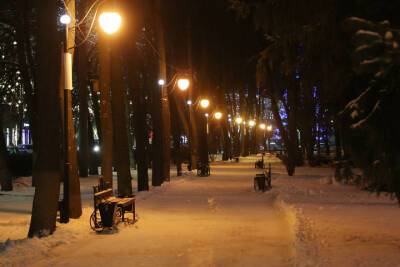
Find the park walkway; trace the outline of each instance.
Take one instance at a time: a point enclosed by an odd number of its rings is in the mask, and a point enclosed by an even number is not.
[[[38,266],[185,266],[291,266],[292,252],[292,236],[290,228],[283,215],[276,206],[274,194],[254,193],[252,186],[252,178],[256,172],[253,159],[245,163],[219,163],[212,166],[212,176],[204,178],[193,176],[187,176],[183,178],[174,178],[172,182],[148,193],[138,194],[137,209],[139,220],[134,226],[120,226],[120,232],[113,234],[90,234],[83,239],[53,249],[50,257],[37,262]]]

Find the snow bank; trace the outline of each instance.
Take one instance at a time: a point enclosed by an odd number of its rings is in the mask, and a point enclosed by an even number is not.
[[[4,242],[0,244],[0,266],[21,267],[29,266],[38,260],[52,256],[52,250],[57,247],[62,245],[71,244],[79,240],[86,238],[91,234],[88,228],[88,221],[80,219],[78,220],[71,220],[69,224],[65,225],[57,224],[57,231],[52,235],[45,238],[34,238],[8,239]],[[29,219],[25,218],[24,220],[17,221],[17,225],[10,220],[9,223],[2,221],[2,226],[8,230],[9,237],[11,231],[13,236],[26,236],[29,225]],[[91,208],[85,208],[83,211],[83,218],[89,217],[92,210]]]

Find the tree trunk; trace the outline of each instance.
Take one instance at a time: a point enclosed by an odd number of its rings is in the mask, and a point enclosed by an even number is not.
[[[170,181],[170,172],[171,150],[171,126],[170,109],[168,87],[164,84],[161,89],[161,126],[162,144],[162,148],[160,153],[162,154],[162,179],[165,181]],[[155,21],[155,25],[157,33],[158,48],[159,58],[159,74],[165,81],[167,77],[166,57],[166,53],[164,32],[162,20],[162,15],[163,9],[161,4],[161,0],[156,0],[154,13]]]
[[[77,54],[76,59],[78,87],[79,117],[79,173],[80,177],[88,177],[89,161],[89,136],[88,127],[89,123],[88,98],[88,70],[89,68],[87,46],[84,42],[81,46],[77,47]],[[88,1],[81,1],[79,4],[79,12],[80,20],[82,20],[87,11],[88,7]],[[86,32],[85,24],[79,26],[83,32]],[[79,41],[76,37],[76,43],[79,43]]]
[[[11,191],[13,190],[12,177],[10,172],[9,169],[7,157],[7,151],[5,139],[4,135],[3,122],[2,118],[0,117],[0,179],[1,191]],[[2,114],[0,114],[0,116],[2,116]]]
[[[163,182],[163,166],[162,162],[163,158],[162,146],[163,139],[162,134],[162,123],[161,118],[162,120],[161,112],[162,106],[161,108],[160,92],[158,87],[150,87],[152,90],[152,112],[153,134],[153,142],[151,146],[152,147],[151,151],[152,157],[152,186],[161,186]],[[147,86],[150,84],[147,80]]]
[[[38,70],[37,92],[38,100],[37,113],[40,120],[37,121],[37,136],[38,142],[34,143],[34,148],[38,155],[36,164],[34,168],[33,175],[36,181],[36,188],[33,202],[31,222],[28,237],[45,236],[54,232],[55,230],[59,193],[61,175],[60,170],[60,143],[61,139],[60,122],[60,106],[58,92],[60,76],[60,52],[58,38],[57,25],[53,22],[58,20],[57,12],[58,8],[56,1],[47,0],[37,1],[38,29],[37,50]]]
[[[118,196],[128,197],[132,196],[132,189],[129,156],[129,146],[126,113],[126,93],[123,82],[121,63],[121,49],[117,39],[113,44],[111,69],[112,103],[112,113],[114,145],[114,151],[115,165],[118,177]]]
[[[281,116],[280,118],[279,107],[277,101],[273,95],[271,97],[271,107],[273,114],[281,135],[283,143],[285,147],[287,152],[287,156],[284,162],[285,165],[289,176],[293,176],[295,172],[295,166],[296,168],[295,159],[295,151],[293,148],[292,140],[290,139],[286,129],[285,128],[282,121]]]
[[[334,126],[335,142],[336,153],[335,158],[336,161],[340,161],[342,158],[342,144],[339,122],[339,118],[335,118]]]
[[[148,143],[146,116],[146,105],[144,102],[143,89],[135,79],[139,79],[138,75],[137,73],[135,78],[131,78],[131,94],[133,99],[134,111],[134,126],[135,132],[136,148],[134,154],[135,160],[137,163],[137,173],[138,191],[149,191],[148,163],[148,155],[146,147],[147,141]],[[131,75],[134,75],[135,71],[134,73],[131,69]]]
[[[99,47],[99,78],[100,100],[100,126],[102,138],[101,141],[101,174],[103,179],[112,186],[113,178],[113,124],[112,117],[111,98],[110,85],[111,71],[110,67],[111,63],[110,52],[110,44],[105,33],[100,34]]]
[[[136,44],[139,33],[144,24],[144,15],[149,13],[145,11],[149,3],[146,1],[125,1],[126,6],[125,10],[131,14],[135,14],[135,16],[128,16],[127,19],[130,24],[129,31],[129,40],[126,40],[126,58],[130,60],[127,64],[129,74],[128,79],[130,90],[129,96],[133,106],[133,124],[135,141],[136,147],[134,153],[135,162],[137,163],[137,184],[138,191],[149,191],[148,162],[148,154],[147,150],[148,146],[148,130],[146,118],[148,110],[145,101],[143,80],[144,72],[142,69],[144,65],[143,52],[138,50]]]

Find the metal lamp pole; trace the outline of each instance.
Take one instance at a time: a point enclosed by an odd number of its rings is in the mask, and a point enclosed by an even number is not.
[[[64,47],[63,56],[64,82],[64,92],[63,115],[63,130],[64,142],[63,146],[64,166],[63,189],[63,197],[62,206],[60,210],[60,223],[69,223],[69,187],[71,168],[70,157],[69,157],[71,148],[70,143],[69,136],[69,132],[72,126],[72,119],[69,110],[72,106],[72,100],[71,92],[73,88],[72,81],[72,54],[68,50],[68,30],[69,24],[72,19],[64,17],[65,21],[61,20],[61,21],[65,26]]]

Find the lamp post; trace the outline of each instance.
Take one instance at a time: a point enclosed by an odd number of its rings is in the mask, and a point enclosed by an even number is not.
[[[265,136],[266,127],[267,127],[265,123],[261,123],[259,126],[259,127],[263,132],[263,142],[264,154],[266,151],[266,146],[265,142],[266,134]]]
[[[192,169],[193,164],[192,159],[192,128],[191,121],[192,105],[193,103],[191,99],[187,99],[186,102],[188,106],[188,147],[189,151],[188,166],[188,170],[191,171]],[[176,81],[176,85],[181,92],[184,92],[188,90],[191,84],[190,79],[183,77],[182,78],[178,78]]]
[[[268,132],[267,139],[267,151],[270,152],[270,139],[273,131],[273,127],[272,125],[268,125],[266,128],[267,132]]]
[[[63,54],[64,84],[64,92],[63,115],[64,115],[63,122],[64,122],[63,129],[63,148],[64,166],[63,189],[63,197],[62,204],[60,210],[60,223],[68,223],[70,218],[69,211],[69,184],[71,176],[71,165],[70,152],[71,148],[69,136],[69,132],[72,126],[72,114],[69,112],[72,107],[71,96],[71,92],[73,88],[72,81],[72,54],[68,50],[68,34],[69,26],[71,22],[71,17],[67,14],[60,16],[60,21],[64,26]]]

